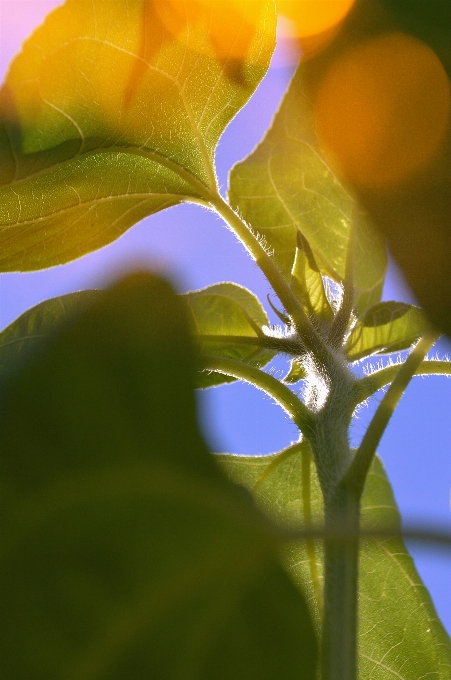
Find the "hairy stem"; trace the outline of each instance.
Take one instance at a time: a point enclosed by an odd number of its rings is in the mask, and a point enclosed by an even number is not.
[[[327,368],[333,360],[330,351],[311,323],[301,304],[297,299],[287,282],[279,270],[273,258],[269,256],[249,227],[219,194],[210,200],[211,205],[233,230],[252,256],[274,290],[285,309],[290,316],[298,333],[306,348]]]
[[[295,356],[299,356],[302,352],[303,348],[298,341],[287,338],[277,338],[269,336],[251,336],[219,335],[209,335],[199,334],[194,337],[201,342],[214,342],[228,344],[241,344],[270,349],[280,352]]]
[[[301,400],[287,387],[274,377],[257,368],[232,359],[211,357],[202,355],[202,370],[215,371],[245,381],[266,393],[269,396],[280,406],[283,408],[305,436],[309,437],[312,426],[313,415]]]
[[[369,398],[380,389],[393,382],[403,365],[392,365],[377,371],[359,380],[356,385],[356,391],[358,399],[358,403],[362,402]],[[451,361],[428,360],[421,363],[415,372],[413,376],[428,375],[451,375]]]
[[[358,495],[362,493],[366,477],[380,441],[391,417],[412,378],[417,371],[426,354],[436,341],[440,335],[435,329],[429,329],[422,337],[412,351],[406,361],[398,371],[394,380],[387,391],[378,408],[367,430],[351,465],[344,478],[344,482],[352,485]]]

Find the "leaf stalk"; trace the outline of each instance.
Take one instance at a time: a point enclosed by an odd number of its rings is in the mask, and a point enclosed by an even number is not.
[[[328,347],[313,326],[302,305],[297,299],[284,277],[278,268],[273,258],[269,256],[257,238],[246,223],[219,194],[210,198],[211,205],[232,229],[251,255],[265,276],[277,295],[280,301],[291,318],[298,333],[307,350],[311,352],[314,357],[326,367],[330,366],[335,360]]]
[[[404,364],[388,366],[362,378],[356,384],[357,404],[362,402],[369,398],[380,389],[393,382]],[[441,360],[428,360],[422,362],[415,372],[413,377],[423,375],[440,375],[451,376],[451,361]]]
[[[439,332],[431,328],[425,333],[411,352],[406,361],[400,368],[380,404],[366,432],[351,464],[342,481],[346,485],[351,484],[360,498],[366,477],[380,441],[391,417],[412,378],[416,373],[428,352],[440,336]]]
[[[277,404],[283,408],[290,417],[296,424],[303,434],[308,438],[312,428],[313,422],[313,414],[297,396],[287,387],[274,377],[255,367],[250,366],[234,359],[210,357],[211,356],[202,356],[203,365],[202,370],[216,371],[235,378],[243,380],[264,392],[274,400]]]

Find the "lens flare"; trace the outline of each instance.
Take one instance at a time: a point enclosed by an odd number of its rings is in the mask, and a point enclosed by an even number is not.
[[[300,49],[304,58],[310,58],[327,46],[336,35],[342,22],[354,4],[355,0],[277,0],[276,4],[279,17],[279,34],[283,41],[293,45],[293,53],[296,53],[296,46]],[[280,19],[285,19],[284,23]]]
[[[326,149],[330,152],[332,161],[344,175],[357,185],[376,188],[391,187],[407,179],[431,160],[449,128],[451,102],[450,83],[442,64],[431,48],[416,38],[399,33],[390,33],[374,38],[339,57],[322,79],[315,97],[315,113],[317,132]]]
[[[217,58],[244,62],[248,56],[249,50],[257,32],[266,30],[262,18],[262,0],[204,0],[188,0],[184,2],[180,0],[161,0],[152,5],[169,35],[176,39],[185,32],[185,27],[197,22],[205,24],[207,40],[200,44],[190,43],[190,49],[207,54],[215,54]]]
[[[297,37],[300,39],[320,34],[333,28],[339,24],[345,17],[353,5],[356,0],[277,0],[277,11],[292,21],[296,31]]]

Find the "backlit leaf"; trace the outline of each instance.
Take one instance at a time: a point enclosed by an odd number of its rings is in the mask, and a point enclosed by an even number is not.
[[[312,251],[308,242],[302,234],[298,230],[296,253],[292,271],[292,276],[291,285],[297,297],[301,300],[308,315],[317,317],[324,321],[331,321],[333,318],[333,313],[326,295],[322,276]]]
[[[19,364],[33,355],[40,346],[44,345],[49,336],[55,332],[57,328],[66,322],[75,315],[86,309],[88,305],[100,300],[103,292],[96,290],[88,290],[62,296],[47,300],[28,310],[18,318],[0,333],[0,377],[2,377]]]
[[[333,173],[324,159],[314,131],[310,102],[306,94],[302,65],[296,73],[280,109],[263,141],[251,155],[233,168],[230,178],[230,200],[264,239],[287,278],[292,269],[296,248],[296,237],[298,230],[305,236],[323,273],[339,281],[344,279],[347,252],[352,222],[356,223],[354,282],[357,293],[356,305],[359,311],[380,300],[386,265],[385,249],[381,240],[372,230],[363,215],[357,215],[354,199]]]
[[[451,664],[451,642],[438,618],[430,598],[402,541],[393,539],[367,539],[361,552],[359,572],[359,651],[360,677],[384,680],[395,677],[407,680],[429,677],[439,680],[448,680]],[[304,524],[302,492],[302,453],[294,451],[293,455],[281,457],[279,466],[274,462],[277,454],[264,457],[219,456],[220,463],[233,480],[252,489],[268,467],[272,465],[271,473],[263,478],[255,493],[256,501],[270,516],[291,527]],[[368,476],[362,502],[362,523],[369,528],[388,526],[399,527],[400,517],[391,488],[380,460],[376,459]],[[319,616],[312,586],[310,564],[305,546],[294,544],[285,550],[284,559],[299,587],[306,593],[318,626]],[[313,472],[311,482],[311,504],[313,521],[322,521],[322,497],[317,477]],[[322,581],[322,567],[320,548],[317,542],[317,570]]]
[[[286,376],[284,377],[283,382],[290,384],[294,384],[307,377],[307,373],[303,366],[298,360],[294,359],[291,363],[290,369]]]
[[[232,6],[210,0],[188,0],[182,4],[174,0],[66,0],[27,41],[21,54],[15,59],[0,94],[0,271],[31,270],[66,262],[113,241],[136,222],[157,211],[187,200],[204,201],[217,188],[213,163],[215,147],[227,124],[250,97],[267,69],[274,45],[275,19],[272,0],[234,2]]]
[[[236,284],[228,283],[220,283],[197,291],[188,293],[185,297],[192,314],[194,325],[194,333],[203,336],[219,335],[224,336],[244,336],[249,338],[263,336],[262,327],[268,325],[269,321],[264,310],[256,297],[246,289]],[[229,342],[201,341],[201,349],[203,353],[211,356],[231,358],[256,366],[263,366],[271,360],[275,352],[257,345],[243,344],[232,340]],[[199,387],[207,387],[235,380],[222,374],[202,372],[198,375]]]
[[[246,680],[257,677],[266,680],[315,680],[316,641],[305,603],[278,561],[279,540],[274,528],[256,508],[248,494],[224,478],[198,432],[193,388],[194,368],[185,306],[165,282],[138,274],[117,285],[83,315],[61,330],[34,364],[16,374],[2,394],[0,464],[2,544],[0,552],[2,632],[0,644],[3,680],[136,680],[190,678],[194,680]]]
[[[346,346],[346,353],[349,360],[354,361],[375,353],[389,353],[409,348],[426,330],[429,324],[420,308],[400,302],[382,302],[370,308],[357,323],[348,339]]]

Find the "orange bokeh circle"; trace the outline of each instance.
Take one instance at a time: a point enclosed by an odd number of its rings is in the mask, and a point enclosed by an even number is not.
[[[430,47],[416,38],[397,32],[383,35],[365,42],[338,58],[322,79],[315,97],[315,118],[318,135],[338,169],[355,184],[368,187],[390,187],[406,179],[430,161],[448,129],[451,105],[451,89],[448,77],[439,59]]]
[[[291,36],[300,39],[309,37],[320,34],[333,28],[341,22],[354,4],[355,0],[276,0],[277,12],[283,15],[292,22],[293,30],[296,35]]]

